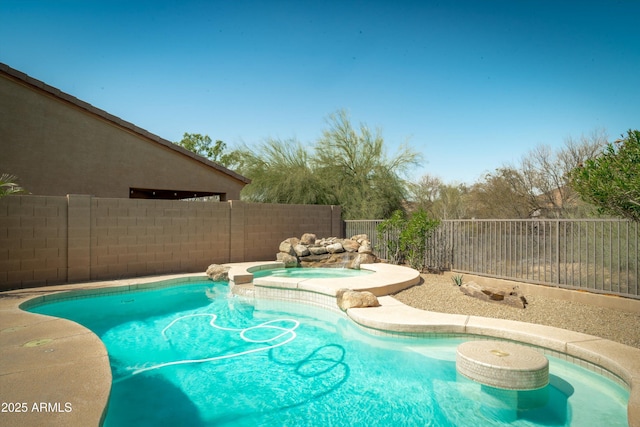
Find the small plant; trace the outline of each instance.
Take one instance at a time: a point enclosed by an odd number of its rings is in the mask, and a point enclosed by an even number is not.
[[[456,275],[452,276],[452,281],[453,281],[455,285],[460,286],[463,284],[463,275],[457,274],[459,275]]]
[[[29,193],[17,184],[17,177],[13,175],[7,173],[3,173],[0,177],[0,197],[2,197],[13,194],[24,194]]]

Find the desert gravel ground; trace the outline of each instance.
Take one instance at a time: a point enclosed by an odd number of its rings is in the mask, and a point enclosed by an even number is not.
[[[527,308],[521,309],[480,300],[463,294],[453,282],[449,276],[433,274],[422,274],[423,282],[419,285],[410,288],[393,295],[396,299],[410,306],[425,310],[444,313],[471,315],[520,321],[556,327],[589,334],[635,347],[640,349],[640,313],[633,313],[594,306],[581,303],[539,296],[524,295],[528,302]]]

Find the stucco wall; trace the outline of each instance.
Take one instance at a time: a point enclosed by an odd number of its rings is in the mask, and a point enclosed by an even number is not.
[[[10,173],[19,177],[21,185],[31,193],[37,195],[91,194],[100,197],[129,198],[130,188],[178,190],[224,193],[223,200],[238,199],[245,182],[196,159],[190,154],[172,148],[172,144],[66,94],[52,95],[50,86],[46,92],[0,71],[0,173]]]
[[[188,202],[182,201],[100,198],[84,195],[71,195],[63,197],[32,196],[11,196],[0,199],[0,290],[60,283],[119,278],[159,274],[201,272],[211,263],[274,260],[280,242],[286,238],[309,232],[325,237],[332,236],[343,237],[339,206],[253,204],[236,201],[222,202]]]

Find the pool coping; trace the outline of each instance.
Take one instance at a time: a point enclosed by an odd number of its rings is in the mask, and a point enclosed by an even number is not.
[[[20,307],[25,302],[51,301],[63,297],[62,292],[113,293],[115,287],[126,287],[116,292],[174,284],[180,282],[206,279],[206,275],[189,273],[23,289],[0,293],[0,387],[3,391],[3,401],[14,403],[26,403],[26,411],[0,414],[1,425],[45,425],[56,426],[79,425],[102,425],[106,412],[112,380],[106,349],[97,336],[85,328],[71,321],[23,311]],[[372,291],[379,297],[380,307],[348,309],[346,315],[357,324],[374,333],[396,335],[469,335],[482,338],[510,340],[549,350],[550,354],[565,355],[567,360],[590,368],[599,367],[621,379],[630,391],[627,414],[630,427],[640,427],[640,349],[592,336],[567,330],[515,321],[423,311],[406,305],[388,295],[416,283],[411,277],[420,275],[397,269],[402,267],[385,264],[368,264],[362,268],[375,269],[373,274],[348,278],[342,282],[328,286],[319,279],[271,280],[257,279],[254,288],[288,293],[317,295],[322,298],[320,305],[333,300],[338,287]],[[231,284],[248,286],[247,276],[257,269],[280,267],[281,262],[229,263]]]
[[[284,263],[278,262],[263,263],[259,262],[247,262],[245,263],[228,264],[231,268],[228,273],[229,280],[236,285],[243,285],[251,283],[256,286],[312,292],[334,297],[339,289],[344,288],[360,291],[368,291],[379,297],[395,293],[414,285],[420,283],[420,273],[416,270],[410,268],[384,263],[362,264],[360,269],[372,271],[372,274],[329,279],[313,278],[260,277],[254,280],[252,273],[263,270],[278,268],[284,268]]]

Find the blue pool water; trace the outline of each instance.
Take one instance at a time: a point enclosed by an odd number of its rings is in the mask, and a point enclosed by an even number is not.
[[[263,270],[253,273],[255,278],[264,277],[282,277],[305,278],[335,278],[352,277],[372,274],[373,271],[364,269],[332,268],[308,268],[284,268]]]
[[[627,392],[612,381],[572,364],[550,357],[550,385],[540,391],[520,393],[518,405],[514,393],[481,386],[456,374],[455,349],[464,339],[393,338],[373,336],[361,330],[340,314],[309,306],[273,301],[253,301],[231,296],[226,283],[198,282],[153,290],[130,292],[59,301],[33,307],[29,311],[71,319],[93,330],[105,342],[110,358],[114,381],[105,426],[374,426],[626,426]]]

